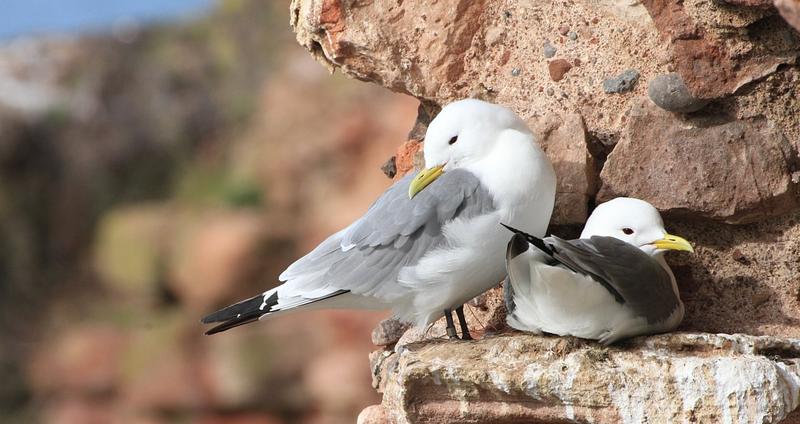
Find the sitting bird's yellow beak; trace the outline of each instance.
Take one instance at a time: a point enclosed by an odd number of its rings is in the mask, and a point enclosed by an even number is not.
[[[655,241],[650,244],[656,246],[656,248],[664,250],[674,250],[681,251],[694,252],[694,250],[690,243],[685,239],[681,237],[673,235],[666,233],[663,238]]]

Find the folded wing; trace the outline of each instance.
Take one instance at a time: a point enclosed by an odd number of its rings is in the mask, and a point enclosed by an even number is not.
[[[638,315],[646,318],[648,325],[665,321],[679,305],[679,300],[673,289],[671,276],[658,262],[636,247],[612,237],[593,236],[589,239],[564,240],[551,235],[543,240],[551,249],[553,258],[573,271],[590,277],[605,287],[619,303],[624,303]]]
[[[408,195],[408,188],[413,176],[406,176],[386,190],[360,219],[322,242],[318,247],[289,266],[278,278],[285,283],[261,295],[224,309],[206,317],[203,322],[222,322],[263,315],[333,299],[342,296],[364,304],[345,305],[349,307],[369,306],[365,303],[390,303],[407,293],[409,289],[396,282],[396,277],[402,268],[414,265],[429,252],[445,245],[447,241],[442,230],[447,223],[457,218],[469,218],[489,213],[495,210],[493,199],[487,190],[481,186],[477,177],[468,171],[457,169],[443,174],[411,200]],[[263,302],[254,301],[263,297]]]

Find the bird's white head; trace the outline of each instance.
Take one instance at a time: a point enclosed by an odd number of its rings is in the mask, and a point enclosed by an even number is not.
[[[475,99],[464,99],[446,105],[430,124],[425,135],[424,154],[426,169],[419,174],[412,183],[409,194],[412,197],[444,172],[466,166],[485,157],[495,148],[502,135],[508,131],[514,131],[530,134],[530,128],[512,111],[505,107]]]
[[[661,254],[668,250],[679,250],[693,252],[693,248],[686,239],[669,234],[665,231],[662,219],[657,209],[649,203],[640,199],[620,197],[599,205],[588,219],[580,238],[588,238],[595,236],[606,236],[613,237],[634,245],[650,255]]]

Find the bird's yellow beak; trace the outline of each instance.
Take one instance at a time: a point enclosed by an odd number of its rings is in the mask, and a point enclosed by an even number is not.
[[[669,234],[665,234],[663,238],[650,243],[659,249],[666,250],[672,250],[681,251],[694,252],[694,250],[690,243],[685,239],[681,237]]]
[[[444,165],[432,167],[419,172],[413,179],[409,187],[409,198],[412,198],[440,176],[443,174]]]

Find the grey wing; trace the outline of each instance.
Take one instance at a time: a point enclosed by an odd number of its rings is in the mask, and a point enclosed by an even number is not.
[[[589,276],[603,285],[614,295],[618,302],[627,304],[635,313],[646,318],[649,324],[660,322],[667,319],[679,304],[679,300],[673,289],[671,276],[658,262],[636,247],[613,237],[594,236],[589,239],[565,240],[555,237],[549,237],[544,240],[554,249],[553,257],[573,271]]]
[[[481,186],[476,176],[465,170],[454,170],[445,173],[410,200],[407,190],[414,176],[406,176],[387,189],[362,217],[348,227],[330,237],[311,252],[291,265],[279,278],[286,282],[283,289],[304,297],[313,297],[326,294],[334,290],[346,290],[360,295],[377,297],[389,301],[403,294],[404,289],[399,284],[382,284],[396,281],[397,275],[403,267],[414,265],[428,252],[442,245],[446,241],[441,231],[444,225],[455,218],[467,218],[485,214],[495,210],[493,199],[487,190]]]

